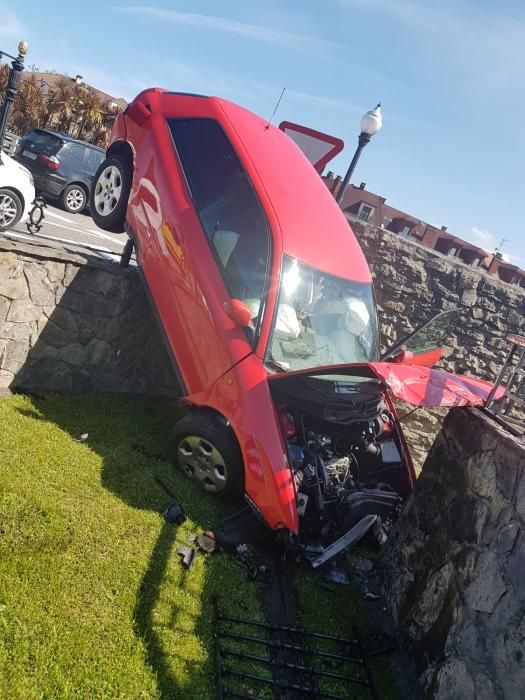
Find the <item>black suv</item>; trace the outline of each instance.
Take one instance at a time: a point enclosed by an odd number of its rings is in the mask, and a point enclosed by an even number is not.
[[[37,193],[57,198],[61,206],[70,213],[78,213],[84,210],[89,200],[89,192],[94,175],[105,156],[104,150],[80,140],[46,129],[35,129],[23,137],[17,145],[14,157],[32,172]]]

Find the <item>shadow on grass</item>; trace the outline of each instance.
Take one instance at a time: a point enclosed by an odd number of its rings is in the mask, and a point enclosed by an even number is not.
[[[180,407],[173,401],[134,400],[116,397],[72,397],[43,396],[32,398],[34,410],[18,409],[27,418],[47,421],[55,424],[78,440],[80,435],[89,433],[85,445],[102,458],[101,480],[103,487],[133,509],[162,513],[171,496],[162,487],[179,497],[194,530],[201,531],[210,528],[222,515],[223,507],[179,473],[167,462],[169,430],[181,413]],[[202,562],[203,571],[195,573],[195,566],[189,571],[173,566],[174,546],[184,544],[190,531],[187,525],[179,527],[163,522],[151,552],[139,586],[133,616],[133,624],[136,636],[141,639],[145,649],[147,662],[156,677],[158,696],[163,699],[198,697],[204,699],[213,697],[213,665],[212,594],[225,595],[224,606],[243,607],[241,591],[233,592],[227,587],[239,588],[234,566],[224,557],[209,558]],[[176,596],[171,600],[166,594],[166,585],[171,585],[171,577],[185,599],[193,597],[195,610],[177,604]],[[185,656],[183,642],[191,634],[207,652],[207,659],[192,651]],[[159,617],[157,610],[159,605],[166,611],[166,602],[170,605],[169,615]],[[200,589],[195,578],[201,573],[205,582]],[[139,539],[136,547],[143,546]],[[202,601],[197,599],[202,591]]]

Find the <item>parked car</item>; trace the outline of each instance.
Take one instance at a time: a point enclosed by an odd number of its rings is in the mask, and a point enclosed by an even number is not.
[[[169,92],[158,88],[143,91],[116,119],[106,157],[95,177],[89,205],[96,224],[109,231],[127,231],[135,245],[139,268],[160,322],[188,410],[173,430],[173,462],[207,491],[225,496],[243,496],[265,523],[317,567],[373,528],[393,517],[415,484],[414,468],[392,400],[392,394],[421,406],[481,403],[491,387],[485,382],[459,377],[423,366],[439,358],[439,344],[457,318],[457,312],[447,312],[389,353],[389,361],[380,361],[378,323],[371,275],[364,256],[341,210],[313,167],[291,139],[259,117],[224,99]]]
[[[35,197],[35,191],[33,177],[29,170],[18,163],[5,153],[0,150],[0,231],[9,229],[26,220],[28,216]]]
[[[88,204],[89,192],[94,175],[104,158],[104,150],[85,142],[47,129],[34,129],[22,138],[16,148],[15,158],[33,173],[37,193],[49,197],[58,199],[60,206],[71,214],[82,212]]]

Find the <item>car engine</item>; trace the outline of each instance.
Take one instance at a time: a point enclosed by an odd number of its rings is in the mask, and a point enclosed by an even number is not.
[[[288,457],[293,473],[300,526],[297,545],[310,557],[324,564],[324,553],[337,552],[358,541],[344,535],[356,528],[355,536],[360,538],[369,531],[381,545],[385,541],[390,527],[400,511],[403,499],[409,492],[406,471],[399,445],[399,435],[395,417],[390,409],[380,382],[374,379],[357,380],[327,377],[299,377],[275,383],[274,395],[277,400],[279,416],[287,444]]]

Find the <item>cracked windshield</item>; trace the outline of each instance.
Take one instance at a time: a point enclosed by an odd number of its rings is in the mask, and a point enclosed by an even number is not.
[[[377,361],[378,349],[378,330],[372,284],[359,283],[332,276],[289,257],[285,257],[277,312],[269,350],[269,359],[285,370],[296,370],[322,366]]]

